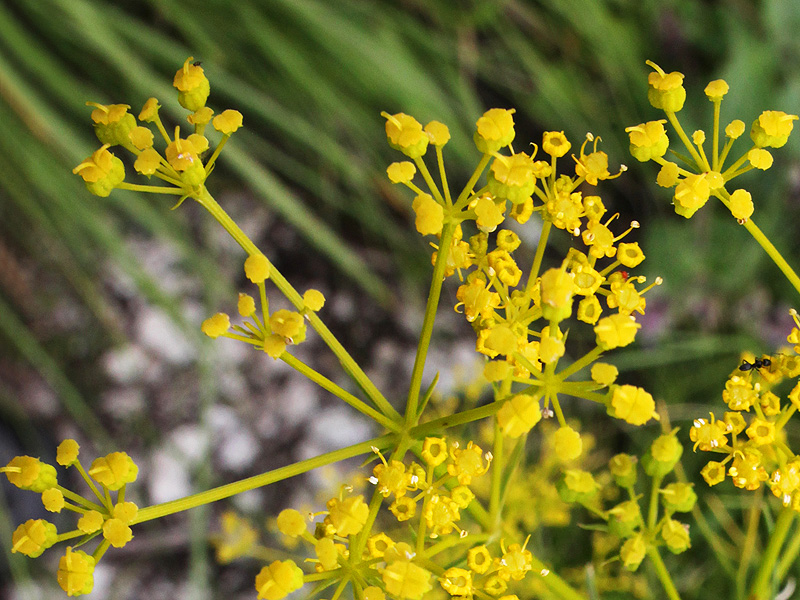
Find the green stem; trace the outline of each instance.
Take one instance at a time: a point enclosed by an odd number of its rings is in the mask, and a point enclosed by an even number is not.
[[[151,506],[141,509],[131,524],[136,524],[170,515],[224,499],[240,493],[268,485],[307,472],[316,468],[337,462],[360,455],[372,453],[372,447],[386,448],[392,445],[395,439],[395,435],[385,435],[338,450],[327,453],[236,482],[225,485],[180,499]]]
[[[405,414],[406,427],[412,427],[418,419],[418,406],[423,372],[432,335],[434,323],[439,301],[452,239],[457,226],[456,222],[449,222],[444,225],[439,242],[439,247],[429,292],[425,314],[412,373]]]
[[[794,521],[795,511],[789,507],[783,507],[777,519],[774,528],[770,535],[768,543],[762,555],[761,561],[751,586],[748,600],[767,600],[770,595],[770,586],[781,548]]]
[[[670,600],[680,600],[680,596],[664,563],[659,553],[657,548],[653,546],[649,546],[647,550],[647,554],[651,561],[655,569],[657,575],[667,595]]]
[[[598,359],[602,354],[603,350],[598,346],[573,363],[567,368],[557,374],[558,378],[562,381]]]
[[[525,292],[526,296],[530,297],[533,286],[537,280],[543,259],[544,252],[546,247],[548,238],[552,227],[552,221],[544,221],[540,235],[535,256],[526,284]]]
[[[330,392],[366,416],[372,419],[390,431],[395,432],[402,430],[402,425],[388,418],[313,369],[289,353],[285,351],[280,358],[287,364],[324,389]]]
[[[795,562],[800,551],[800,535],[795,534],[790,541],[784,550],[776,568],[776,577],[778,581],[782,581],[785,577],[789,569],[795,565]]]
[[[775,247],[751,219],[744,223],[744,226],[756,241],[761,245],[764,250],[783,273],[798,293],[800,293],[800,278]]]
[[[414,427],[409,430],[409,436],[415,439],[420,439],[430,435],[441,434],[442,430],[467,423],[476,421],[493,415],[498,412],[504,403],[502,402],[492,402],[492,403],[476,408],[464,411],[436,419]]]
[[[586,597],[582,595],[573,588],[557,575],[549,570],[544,563],[533,555],[531,560],[532,572],[538,573],[546,587],[560,600],[586,600]]]
[[[314,312],[309,312],[306,317],[313,328],[337,357],[345,370],[361,388],[367,396],[380,411],[391,419],[400,420],[400,415],[366,375],[360,367],[326,326]],[[262,254],[261,252],[209,193],[204,186],[193,197],[202,206],[219,222],[234,239],[249,255]],[[270,262],[270,278],[276,286],[293,305],[299,310],[303,309],[304,305],[302,297],[285,278]]]

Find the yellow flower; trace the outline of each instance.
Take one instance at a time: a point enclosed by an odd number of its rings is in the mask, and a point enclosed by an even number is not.
[[[477,574],[483,574],[492,566],[493,562],[491,555],[485,545],[481,545],[470,549],[467,554],[467,564],[471,571],[475,572]]]
[[[154,122],[158,120],[158,113],[160,106],[157,99],[151,96],[145,103],[138,117],[140,121],[147,122]]]
[[[479,151],[485,154],[493,154],[512,143],[515,135],[513,117],[514,109],[503,109],[496,108],[486,111],[476,122],[476,132],[473,139]]]
[[[424,155],[430,140],[427,134],[423,131],[422,126],[417,120],[410,116],[403,113],[399,113],[392,115],[382,111],[381,115],[387,119],[385,129],[389,144],[393,148],[400,151],[411,159],[418,158]]]
[[[65,504],[63,493],[57,488],[51,488],[42,492],[42,502],[46,510],[57,513],[61,511],[64,508]]]
[[[667,547],[672,553],[677,554],[683,552],[691,547],[689,535],[688,526],[681,523],[673,519],[667,519],[662,526],[660,533],[666,543]]]
[[[630,385],[622,385],[614,388],[611,401],[612,415],[634,425],[642,425],[648,422],[653,417],[655,409],[655,403],[651,394],[641,388]]]
[[[330,499],[327,504],[328,514],[325,519],[325,522],[332,525],[337,535],[344,537],[359,533],[366,522],[367,517],[369,513],[369,507],[364,501],[363,495],[352,496],[342,500],[335,498]]]
[[[738,139],[744,132],[746,127],[744,122],[738,119],[735,119],[726,126],[725,131],[726,136],[732,139]]]
[[[381,574],[387,593],[399,600],[419,600],[433,588],[430,582],[431,573],[425,569],[409,561],[403,560],[396,560],[388,564]]]
[[[290,311],[285,309],[280,309],[269,316],[269,324],[272,332],[290,340],[294,343],[299,343],[305,336],[305,321],[302,315],[294,311]]]
[[[753,420],[748,428],[747,427],[746,433],[756,446],[771,444],[775,441],[775,423],[756,417]]]
[[[630,571],[636,571],[643,560],[645,556],[647,548],[643,535],[640,533],[625,541],[620,550],[620,557],[625,568]]]
[[[273,359],[277,359],[282,355],[286,348],[286,339],[277,334],[270,334],[265,338],[263,348],[264,352]]]
[[[153,146],[153,141],[154,137],[152,131],[145,127],[137,126],[130,131],[128,135],[131,142],[137,149],[144,150]]]
[[[436,146],[442,148],[450,139],[450,135],[449,128],[443,123],[436,121],[432,121],[425,125],[424,130],[427,134],[431,142]]]
[[[637,330],[642,326],[634,320],[633,316],[618,313],[601,319],[595,327],[596,339],[597,345],[604,350],[627,346],[634,341]]]
[[[294,538],[307,531],[306,520],[299,511],[292,509],[285,509],[278,514],[277,521],[278,529],[284,534]]]
[[[515,581],[521,581],[532,567],[532,553],[517,543],[510,545],[500,561],[499,575],[507,580],[512,579]]]
[[[761,170],[768,170],[772,165],[774,159],[770,152],[762,148],[752,148],[747,155],[748,160],[752,166]]]
[[[667,188],[675,186],[679,180],[679,170],[678,165],[672,162],[666,162],[659,171],[656,182],[659,186]]]
[[[256,312],[256,308],[255,301],[253,297],[245,293],[239,293],[238,296],[237,308],[240,315],[244,317],[248,317],[252,315]]]
[[[244,266],[245,274],[250,281],[256,284],[262,283],[269,278],[270,266],[268,259],[262,254],[252,254],[246,260]]]
[[[762,148],[767,147],[780,148],[786,143],[793,128],[793,121],[798,119],[798,115],[789,115],[782,111],[775,111],[769,110],[763,112],[753,123],[750,134],[753,141],[756,146]]]
[[[556,158],[564,156],[571,149],[571,144],[567,139],[563,132],[547,131],[543,133],[543,141],[542,148],[544,152]]]
[[[473,591],[472,582],[472,576],[469,570],[457,567],[453,567],[446,570],[439,579],[440,584],[445,591],[452,596],[460,595],[463,596],[471,596]]]
[[[101,144],[110,145],[121,145],[129,149],[131,148],[131,142],[129,136],[130,132],[136,128],[136,120],[134,116],[127,112],[130,106],[121,104],[109,105],[103,105],[88,101],[87,105],[96,107],[91,115],[96,135]]]
[[[631,268],[635,268],[646,258],[637,242],[632,243],[620,243],[617,248],[617,258],[624,267]]]
[[[676,213],[687,218],[689,218],[700,208],[706,203],[709,198],[711,188],[705,175],[705,173],[689,175],[680,181],[675,189],[674,200]]]
[[[165,150],[165,156],[170,165],[174,169],[179,172],[187,170],[201,162],[192,143],[185,139],[182,139],[176,135],[176,139],[167,146]]]
[[[308,289],[303,295],[303,302],[304,308],[312,312],[316,312],[322,309],[325,303],[325,297],[319,290],[313,289]]]
[[[210,107],[204,106],[193,113],[187,116],[187,121],[191,124],[198,126],[198,130],[211,122],[214,112]]]
[[[91,556],[82,551],[72,551],[72,547],[67,547],[65,556],[61,557],[57,574],[57,579],[60,586],[69,596],[75,596],[91,593],[94,584],[93,575],[95,564],[95,559]]]
[[[228,315],[224,313],[217,313],[203,322],[201,328],[203,333],[212,338],[216,338],[226,333],[230,327],[230,319]]]
[[[27,456],[19,456],[14,458],[4,467],[0,468],[0,471],[5,473],[10,483],[21,489],[28,490],[39,493],[44,491],[57,485],[57,478],[55,468],[35,458]]]
[[[394,541],[389,536],[383,532],[371,536],[367,541],[367,548],[371,558],[380,558],[384,557],[386,551],[395,545]]]
[[[482,449],[477,445],[470,441],[465,448],[453,445],[450,450],[451,463],[447,465],[447,470],[449,474],[456,477],[461,485],[469,485],[474,477],[480,476],[484,474],[488,471],[491,458],[488,454],[484,457]]]
[[[719,79],[710,82],[706,87],[704,91],[711,102],[719,102],[729,90],[729,85],[723,79]]]
[[[230,135],[236,131],[242,126],[243,120],[243,116],[239,111],[229,109],[224,111],[220,114],[213,118],[212,124],[215,129],[225,135]]]
[[[513,438],[517,438],[531,430],[541,419],[541,410],[538,397],[527,394],[517,394],[505,402],[497,414],[498,423],[504,435]]]
[[[568,426],[558,428],[553,437],[553,444],[555,452],[559,459],[563,461],[570,461],[580,456],[582,449],[582,442],[580,434],[572,428]]]
[[[731,194],[730,201],[730,209],[732,214],[736,219],[744,221],[748,219],[754,213],[754,207],[751,195],[750,193],[743,189],[737,189]]]
[[[602,313],[602,308],[596,296],[592,295],[580,301],[577,312],[577,318],[582,321],[591,324],[595,324]]]
[[[549,330],[549,327],[545,327],[542,332],[542,336],[539,345],[539,359],[544,363],[553,363],[563,356],[565,352],[565,344],[564,340],[552,336],[545,330]]]
[[[116,518],[112,518],[107,520],[102,524],[103,536],[110,544],[116,548],[120,548],[124,546],[131,540],[133,536],[131,528],[126,525],[121,519]]]
[[[280,600],[303,586],[303,571],[291,560],[275,561],[268,566],[263,567],[256,577],[255,586],[258,593],[257,599],[274,600]]]
[[[19,525],[12,535],[12,545],[11,549],[12,553],[20,553],[33,558],[40,556],[44,551],[55,543],[57,539],[57,531],[55,525],[42,519],[29,520]]]
[[[558,493],[562,500],[567,503],[587,501],[595,495],[600,487],[589,472],[577,469],[566,469],[563,473],[563,477],[557,484]]]
[[[684,75],[678,72],[666,73],[657,65],[650,61],[645,61],[649,66],[656,70],[648,75],[648,99],[653,107],[664,110],[666,112],[677,112],[681,110],[684,104],[686,96],[686,92],[683,86],[683,81]]]
[[[734,458],[728,472],[735,486],[752,491],[759,488],[762,482],[766,481],[769,477],[762,463],[762,455],[756,448],[745,448],[740,452],[734,453]]]
[[[693,484],[677,482],[666,486],[661,490],[662,496],[661,495],[662,502],[667,510],[674,512],[691,512],[696,503],[698,497],[692,488]]]
[[[59,445],[57,449],[57,454],[56,461],[63,466],[69,466],[75,463],[78,457],[79,451],[79,445],[74,439],[65,439]]]
[[[193,63],[193,57],[188,57],[182,68],[177,71],[173,80],[173,85],[179,92],[179,103],[185,108],[190,111],[195,112],[204,106],[210,92],[210,84],[204,73],[203,68],[197,63]]]
[[[91,510],[85,513],[78,521],[77,528],[84,533],[90,534],[100,530],[104,522],[104,517],[99,511]]]
[[[630,147],[630,152],[635,158],[641,162],[646,162],[655,158],[662,157],[666,152],[669,146],[669,140],[664,127],[665,120],[659,120],[649,122],[635,126],[628,127],[624,130],[629,133]]]
[[[503,200],[499,206],[494,200],[492,196],[487,195],[483,195],[473,201],[470,206],[474,211],[476,215],[476,224],[480,230],[488,233],[494,231],[504,220],[503,212],[505,208],[505,203]]]
[[[88,472],[94,479],[112,491],[118,490],[127,483],[131,483],[136,480],[138,473],[138,467],[128,455],[124,452],[113,452],[103,457],[97,458],[92,464]]]
[[[107,150],[109,145],[105,144],[73,169],[73,174],[79,174],[83,179],[87,188],[92,194],[102,197],[110,196],[111,191],[125,179],[125,174],[123,162]]]
[[[441,233],[444,222],[444,211],[442,206],[434,200],[432,196],[426,193],[423,193],[416,196],[412,204],[412,208],[416,214],[415,225],[418,232],[423,235],[437,235]]]
[[[390,505],[389,509],[399,522],[407,521],[415,516],[416,512],[417,504],[415,500],[407,496],[399,497]]]
[[[616,366],[606,363],[597,362],[592,365],[590,374],[593,381],[604,386],[609,386],[614,383],[619,373]]]
[[[138,507],[135,503],[127,501],[129,502],[120,502],[115,505],[112,512],[113,518],[117,519],[127,524],[133,521],[136,517],[138,513]]]
[[[445,438],[426,437],[423,444],[422,455],[423,462],[432,467],[438,466],[446,460],[448,456],[448,450]]]
[[[621,487],[630,487],[635,484],[637,477],[637,471],[636,469],[637,457],[627,454],[621,453],[616,455],[609,460],[609,469],[613,476],[617,485]]]
[[[530,156],[521,152],[510,156],[496,155],[488,174],[487,183],[489,192],[498,198],[508,199],[514,204],[522,203],[533,194],[536,185],[536,181],[533,171],[534,164]]]
[[[709,461],[701,471],[701,475],[709,486],[715,485],[721,482],[725,479],[725,467],[722,463],[715,461]]]
[[[560,269],[554,268],[548,270],[542,275],[540,284],[543,315],[545,319],[559,321],[568,317],[571,311],[572,298],[576,288],[575,284],[576,274]]]
[[[392,162],[387,169],[387,175],[392,183],[407,183],[411,182],[416,172],[416,167],[412,162],[406,161],[400,162]]]
[[[149,148],[141,152],[134,163],[134,167],[137,172],[144,175],[149,176],[155,173],[161,164],[161,155],[153,148]]]

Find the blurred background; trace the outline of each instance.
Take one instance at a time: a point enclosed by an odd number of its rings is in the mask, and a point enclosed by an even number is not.
[[[245,125],[227,145],[209,186],[212,193],[299,290],[318,287],[329,300],[321,316],[390,398],[400,397],[410,372],[430,271],[430,246],[414,231],[410,194],[387,181],[385,167],[400,156],[386,145],[382,109],[446,123],[454,135],[445,152],[449,180],[460,187],[479,159],[471,140],[476,119],[490,107],[516,107],[516,147],[539,141],[544,130],[564,130],[577,150],[588,131],[601,138],[613,172],[626,163],[627,174],[598,188],[608,208],[643,226],[632,235],[647,255],[643,273],[666,281],[650,294],[639,346],[609,355],[628,383],[640,384],[669,406],[672,423],[685,426],[719,400],[725,377],[738,363],[740,350],[772,351],[784,344],[796,295],[748,234],[713,201],[689,222],[673,213],[668,192],[656,186],[654,164],[639,165],[628,153],[625,127],[662,116],[646,102],[647,59],[686,74],[687,104],[680,118],[686,130],[711,127],[711,108],[702,91],[709,79],[725,78],[732,87],[721,108],[724,123],[738,117],[748,124],[764,109],[800,112],[800,3],[773,0],[539,0],[145,0],[3,0],[0,14],[0,464],[21,453],[53,460],[55,446],[66,436],[79,440],[89,461],[98,454],[125,449],[142,468],[132,498],[143,505],[172,499],[365,439],[374,431],[280,363],[221,340],[212,344],[199,333],[200,321],[219,310],[235,311],[236,291],[246,291],[241,251],[198,205],[189,202],[170,212],[175,198],[115,191],[108,199],[91,196],[71,169],[98,147],[85,101],[130,104],[135,115],[149,96],[159,97],[167,121],[185,124],[170,81],[188,55],[201,61],[212,87],[209,107],[242,111]],[[278,509],[315,501],[315,489],[335,489],[336,473],[318,474],[136,529],[133,543],[107,554],[98,570],[95,598],[252,598],[256,563],[219,567],[207,547],[221,510],[233,507],[261,524]],[[753,193],[758,224],[795,267],[800,241],[795,227],[800,211],[800,136],[793,136],[767,173],[749,173],[736,182]],[[11,598],[63,597],[54,578],[59,550],[33,561],[9,551],[11,533],[18,523],[43,513],[33,493],[19,493],[4,481],[0,489],[0,596]],[[465,374],[474,368],[473,333],[443,299],[441,324],[429,374],[441,369],[440,392],[449,395],[470,382]],[[336,361],[312,335],[296,354],[342,384]],[[614,444],[644,445],[655,433],[609,433]],[[571,240],[556,237],[552,257],[559,261]],[[531,250],[537,240],[535,227],[522,236]]]

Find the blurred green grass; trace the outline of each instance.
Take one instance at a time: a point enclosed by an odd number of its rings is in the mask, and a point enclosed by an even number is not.
[[[130,103],[135,113],[149,96],[158,96],[174,122],[180,117],[169,85],[173,74],[189,54],[202,61],[212,85],[211,107],[238,109],[245,115],[245,129],[226,147],[212,192],[244,192],[321,254],[345,285],[362,290],[388,311],[424,288],[428,270],[427,248],[409,226],[409,198],[386,182],[383,169],[398,157],[386,146],[380,110],[444,121],[454,134],[446,153],[451,181],[470,171],[475,158],[470,135],[475,119],[489,106],[516,107],[517,139],[537,141],[543,129],[563,129],[575,144],[589,131],[601,136],[612,165],[628,163],[629,174],[603,191],[626,219],[639,219],[650,274],[666,276],[660,300],[664,326],[653,341],[617,358],[624,369],[637,370],[644,386],[671,403],[694,402],[711,394],[741,346],[768,350],[775,339],[776,307],[797,303],[794,294],[750,239],[713,208],[688,224],[671,212],[666,192],[655,187],[653,165],[640,166],[628,155],[623,127],[659,116],[645,101],[646,58],[687,75],[687,123],[704,128],[710,115],[701,90],[709,79],[723,77],[731,84],[722,117],[752,120],[762,109],[800,110],[800,4],[787,2],[611,0],[471,1],[171,0],[136,3],[93,0],[7,0],[0,8],[0,361],[5,371],[32,370],[54,390],[66,414],[93,439],[108,437],[95,409],[103,380],[88,366],[108,349],[123,344],[130,334],[121,324],[119,301],[102,279],[109,267],[126,274],[143,301],[162,308],[194,344],[202,343],[169,283],[154,278],[127,240],[131,233],[163,242],[176,252],[183,270],[198,281],[211,305],[228,290],[197,226],[197,206],[169,212],[170,200],[117,192],[107,199],[91,197],[70,170],[96,147],[85,101]],[[742,179],[756,198],[758,223],[789,258],[798,256],[798,233],[785,225],[797,220],[799,141],[796,135],[778,155],[772,171]],[[0,416],[30,453],[42,452],[34,433],[41,422],[28,417],[12,383],[0,385]],[[66,336],[55,334],[41,319],[65,297],[81,310],[86,325]],[[707,363],[718,376],[688,376]]]

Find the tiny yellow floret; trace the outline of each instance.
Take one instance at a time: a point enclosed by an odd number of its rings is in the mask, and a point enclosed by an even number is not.
[[[302,534],[307,531],[307,525],[306,520],[300,512],[294,509],[285,509],[278,514],[277,521],[278,529],[284,534],[294,538]]]
[[[724,95],[728,93],[729,90],[729,86],[725,80],[719,79],[710,82],[706,87],[704,91],[710,101],[717,102],[721,100]]]
[[[103,457],[97,458],[92,464],[88,472],[94,479],[112,491],[118,490],[128,483],[132,483],[136,480],[138,473],[138,467],[127,453],[123,452],[113,452]]]
[[[245,293],[239,293],[238,297],[237,308],[240,315],[244,317],[250,317],[256,312],[256,308],[255,301],[253,297]]]
[[[69,466],[75,463],[78,457],[80,445],[73,439],[65,439],[58,445],[56,460],[59,465],[64,466]]]
[[[94,584],[93,575],[95,564],[95,559],[90,555],[82,551],[72,551],[72,547],[67,547],[65,556],[61,557],[59,564],[57,579],[60,586],[70,597],[80,595],[91,593]]]
[[[751,217],[754,211],[754,206],[751,195],[749,192],[743,189],[737,189],[730,195],[730,209],[733,217],[741,221],[745,221]]]
[[[230,135],[236,131],[242,126],[243,120],[242,114],[236,110],[229,109],[224,111],[220,114],[213,118],[212,125],[216,130],[226,135]]]
[[[230,327],[230,319],[228,315],[224,313],[217,313],[203,322],[201,328],[203,333],[212,338],[217,338],[226,333]]]
[[[388,177],[392,183],[410,183],[416,173],[416,167],[411,161],[403,161],[401,162],[393,162],[388,166],[386,171]]]
[[[253,283],[257,284],[262,283],[269,278],[270,272],[270,264],[267,258],[262,254],[252,254],[245,260],[244,267],[245,273],[248,279]]]
[[[255,581],[255,586],[258,593],[257,599],[274,600],[280,600],[295,591],[301,588],[303,584],[303,571],[291,560],[275,561],[268,566],[263,567]]]
[[[611,400],[611,407],[613,410],[613,416],[634,425],[642,425],[648,422],[653,417],[655,409],[655,403],[652,395],[641,388],[630,385],[623,385],[615,388]]]
[[[303,295],[303,304],[305,309],[313,312],[317,312],[322,309],[325,303],[325,297],[319,290],[313,289],[308,289]]]
[[[57,531],[55,525],[43,519],[31,519],[19,525],[12,535],[12,544],[11,549],[12,553],[20,553],[33,558],[40,556],[44,551],[55,543],[57,538]]]
[[[553,436],[553,446],[557,457],[562,461],[569,461],[579,457],[582,451],[582,442],[580,434],[570,426],[559,427]]]
[[[479,151],[485,154],[493,154],[512,143],[515,135],[513,117],[514,109],[504,109],[494,108],[485,112],[476,122],[476,132],[473,137],[474,142]]]

